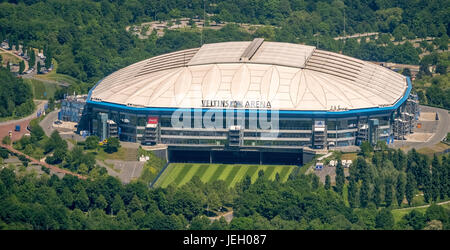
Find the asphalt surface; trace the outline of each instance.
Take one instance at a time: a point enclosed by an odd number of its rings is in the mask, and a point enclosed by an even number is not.
[[[145,162],[133,161],[108,160],[105,160],[106,164],[101,161],[97,160],[96,163],[101,166],[105,167],[107,170],[109,175],[116,177],[117,177],[124,183],[128,183],[135,179],[139,178],[143,169]],[[112,164],[114,165],[113,169],[109,166],[107,165],[111,165]]]
[[[14,120],[4,121],[6,122],[0,122],[0,139],[8,135],[10,130],[11,132],[12,130],[12,140],[14,141],[19,139],[25,134],[30,132],[27,130],[27,126],[28,126],[31,120],[37,118],[37,113],[38,111],[42,111],[44,110],[44,106],[47,102],[45,99],[44,101],[40,101],[40,102],[37,106],[36,110],[30,115],[26,117],[20,119]],[[20,125],[20,131],[14,131],[16,126],[16,125]]]
[[[57,109],[47,114],[45,118],[39,123],[42,128],[47,136],[50,136],[54,129],[52,126],[54,121],[56,121],[58,117],[58,113],[60,110],[61,109]]]
[[[432,127],[436,131],[431,131],[435,134],[425,142],[413,142],[397,140],[391,147],[398,148],[402,147],[406,150],[409,150],[413,148],[418,149],[432,146],[437,144],[445,138],[450,131],[450,116],[447,110],[439,108],[432,107],[420,105],[421,112],[437,112],[439,117],[437,125],[435,129],[432,124],[426,124],[431,122],[425,122],[427,121],[422,122],[425,126]],[[420,130],[416,128],[415,131]]]

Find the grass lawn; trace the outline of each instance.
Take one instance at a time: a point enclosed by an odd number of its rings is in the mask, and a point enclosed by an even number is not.
[[[22,60],[15,56],[5,52],[1,52],[0,54],[2,57],[2,63],[6,68],[6,62],[9,62],[15,64],[19,64]]]
[[[251,177],[252,183],[254,183],[258,177],[258,171],[263,170],[265,179],[274,180],[277,173],[279,174],[282,181],[285,182],[288,178],[290,174],[297,166],[256,165],[236,164],[225,165],[223,164],[205,164],[183,163],[171,163],[161,175],[154,185],[156,187],[166,187],[171,184],[178,186],[181,186],[191,180],[193,176],[198,176],[202,182],[211,182],[217,180],[224,180],[229,187],[233,187],[247,175]]]
[[[439,153],[444,151],[447,150],[450,146],[444,143],[440,142],[439,143],[434,145],[430,147],[428,147],[422,148],[417,150],[418,153],[425,154],[431,157],[436,153]]]
[[[132,161],[136,161],[138,157],[133,157],[131,156],[137,155],[137,149],[131,148],[120,147],[117,152],[111,153],[112,154],[106,153],[103,149],[99,149],[96,154],[96,158],[99,160],[104,161],[107,159],[113,160]],[[95,150],[86,150],[92,152]]]
[[[394,217],[394,219],[396,223],[402,219],[402,217],[412,211],[413,209],[424,214],[425,214],[426,211],[428,207],[424,207],[416,208],[412,207],[410,208],[400,209],[396,209],[392,210],[392,213]],[[447,209],[450,209],[450,203],[445,203],[447,204],[439,205]]]
[[[36,75],[37,78],[39,78],[56,81],[59,82],[71,84],[76,84],[81,83],[81,81],[68,75],[56,73],[58,65],[57,61],[53,59],[52,61],[54,67],[52,71],[46,74],[42,75]]]
[[[33,79],[24,79],[24,82],[29,83],[32,88],[33,94],[35,99],[48,99],[54,97],[55,92],[61,87],[56,84],[41,81]]]

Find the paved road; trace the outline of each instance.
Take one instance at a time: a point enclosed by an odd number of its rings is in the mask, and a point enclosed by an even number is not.
[[[12,140],[14,141],[19,139],[25,134],[30,132],[26,129],[29,124],[31,120],[37,118],[37,112],[43,110],[44,106],[47,102],[45,99],[44,101],[40,101],[40,102],[37,106],[37,108],[34,113],[24,118],[2,122],[0,122],[0,139],[8,135],[9,131],[12,131]],[[16,125],[20,125],[22,130],[18,132],[14,131]]]
[[[60,109],[57,109],[47,114],[46,116],[39,124],[43,129],[44,131],[47,136],[50,136],[54,129],[52,125],[53,125],[53,122],[57,120],[58,116],[58,111],[59,113]]]
[[[450,131],[450,115],[447,110],[439,108],[432,107],[420,105],[421,112],[437,112],[439,117],[439,121],[438,122],[436,131],[432,131],[435,133],[428,141],[424,142],[415,142],[401,141],[399,140],[395,141],[393,147],[396,148],[405,147],[405,150],[409,150],[413,148],[418,149],[432,146],[438,143],[444,139]]]
[[[105,167],[107,170],[109,175],[116,177],[118,177],[123,183],[127,183],[131,182],[131,180],[139,178],[143,169],[145,162],[133,161],[110,160],[108,159],[109,160],[105,160],[106,164],[99,160],[96,160],[96,163],[101,166]],[[114,169],[107,165],[112,165],[110,164],[114,165]]]

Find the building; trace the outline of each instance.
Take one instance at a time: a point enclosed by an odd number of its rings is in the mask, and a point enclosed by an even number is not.
[[[262,39],[256,39],[252,41],[205,44],[201,47],[179,51],[158,56],[141,61],[115,72],[101,80],[92,88],[87,99],[89,132],[100,135],[99,125],[111,120],[117,123],[119,140],[148,144],[163,144],[168,146],[169,160],[220,162],[232,161],[268,163],[279,161],[295,164],[301,163],[305,152],[316,149],[335,149],[357,145],[366,140],[374,144],[381,139],[389,143],[395,138],[401,139],[404,134],[412,132],[417,106],[415,97],[410,94],[412,86],[409,78],[378,65],[340,54],[320,50],[312,46],[275,42],[267,42]]]
[[[58,118],[63,121],[66,121],[75,122],[79,123],[82,117],[83,113],[84,112],[86,103],[87,95],[75,95],[71,96],[65,96],[65,97],[61,102],[61,110],[59,113]]]

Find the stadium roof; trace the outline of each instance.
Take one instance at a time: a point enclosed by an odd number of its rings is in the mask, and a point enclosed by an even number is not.
[[[265,42],[262,38],[245,42],[230,42],[206,44],[199,48],[183,50],[154,57],[134,64],[115,72],[101,80],[91,92],[91,101],[113,103],[136,107],[203,108],[205,101],[233,101],[244,102],[259,101],[263,103],[270,102],[271,109],[288,110],[345,110],[392,106],[404,96],[408,86],[406,78],[402,75],[372,63],[335,53],[319,50],[312,46],[275,42]]]

